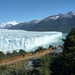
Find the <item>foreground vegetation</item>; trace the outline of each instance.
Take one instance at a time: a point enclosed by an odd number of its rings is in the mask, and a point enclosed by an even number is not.
[[[64,41],[64,46],[63,53],[50,53],[46,55],[39,58],[39,60],[36,60],[39,62],[35,65],[37,65],[34,69],[30,70],[26,70],[25,68],[26,64],[27,66],[28,60],[26,61],[22,61],[18,63],[11,66],[0,66],[0,75],[75,75],[75,28],[73,28],[67,36],[65,40]]]
[[[36,52],[41,50],[45,50],[47,48],[44,48],[40,46],[41,47],[38,47],[35,51],[27,52],[24,50],[20,49],[18,53],[15,49],[12,53],[8,52],[6,54],[1,51],[0,52],[0,60],[5,59],[11,58],[17,56],[23,55],[28,53],[32,53],[32,54],[36,53]]]

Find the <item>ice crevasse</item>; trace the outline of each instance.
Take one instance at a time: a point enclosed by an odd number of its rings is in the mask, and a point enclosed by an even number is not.
[[[13,50],[15,50],[20,51],[18,50],[22,49],[28,52],[32,50],[35,50],[33,49],[39,46],[43,46],[48,44],[49,43],[50,44],[54,42],[57,42],[59,38],[63,37],[62,36],[62,32],[35,32],[21,31],[16,31],[18,32],[14,31],[8,31],[4,32],[0,32],[0,51],[6,52],[5,53],[9,51],[9,52],[13,52]]]

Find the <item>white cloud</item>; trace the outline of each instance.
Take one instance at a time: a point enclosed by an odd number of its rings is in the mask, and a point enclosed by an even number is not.
[[[14,20],[15,21],[10,21],[5,24],[10,24],[14,25],[19,24]]]

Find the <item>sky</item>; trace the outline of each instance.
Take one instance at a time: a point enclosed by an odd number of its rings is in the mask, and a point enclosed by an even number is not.
[[[28,22],[32,20],[41,20],[49,16],[53,15],[57,15],[61,13],[64,14],[70,12],[68,11],[72,11],[75,12],[75,0],[0,0],[0,23],[4,23],[8,22],[8,23],[13,21],[14,23],[19,22],[17,23],[22,22]]]

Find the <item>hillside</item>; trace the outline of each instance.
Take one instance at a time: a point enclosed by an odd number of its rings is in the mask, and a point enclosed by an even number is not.
[[[12,26],[8,29],[19,29],[31,31],[58,31],[65,32],[69,32],[72,27],[75,27],[75,12],[69,12],[65,14],[61,14],[50,16],[44,19],[39,21],[37,20],[29,21],[31,22],[20,23],[14,26]]]
[[[0,58],[0,65],[9,65],[14,64],[20,61],[25,60],[36,58],[38,58],[42,56],[51,52],[52,48],[49,48],[49,49],[37,51],[36,53],[30,53],[19,55],[5,59],[1,60]]]

